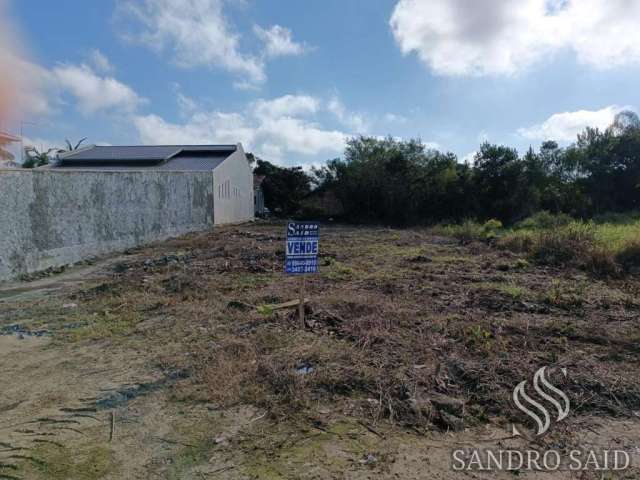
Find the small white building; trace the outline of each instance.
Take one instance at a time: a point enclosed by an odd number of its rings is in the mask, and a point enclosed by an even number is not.
[[[254,218],[254,187],[252,170],[241,144],[236,145],[165,145],[143,146],[90,146],[77,150],[60,154],[56,162],[45,168],[75,170],[114,171],[151,170],[184,172],[185,171],[212,171],[214,198],[212,216],[216,225],[246,222]]]

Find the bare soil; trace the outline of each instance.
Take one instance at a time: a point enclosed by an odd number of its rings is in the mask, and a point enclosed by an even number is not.
[[[397,478],[408,479],[517,478],[563,479],[640,478],[640,279],[596,279],[577,270],[535,266],[514,254],[480,243],[465,245],[422,229],[399,230],[367,227],[323,226],[321,234],[321,274],[307,277],[306,326],[301,325],[295,308],[274,310],[272,305],[298,298],[299,278],[284,276],[284,224],[258,223],[191,235],[132,251],[34,281],[0,285],[0,479],[130,479]],[[512,472],[452,471],[452,451],[461,448],[524,448],[568,450],[593,447],[626,450],[634,464],[624,472]],[[571,414],[543,436],[535,436],[535,425],[511,402],[514,387],[545,365],[552,373],[553,383],[571,398]],[[513,424],[528,437],[512,437]]]

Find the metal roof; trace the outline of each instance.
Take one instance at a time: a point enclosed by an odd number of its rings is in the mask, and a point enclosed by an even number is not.
[[[103,170],[111,170],[147,168],[161,170],[211,170],[216,167],[237,149],[236,145],[170,145],[168,146],[93,146],[60,155],[56,168],[87,168]]]

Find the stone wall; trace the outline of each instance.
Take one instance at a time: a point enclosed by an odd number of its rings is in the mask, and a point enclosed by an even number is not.
[[[206,230],[213,226],[214,197],[212,172],[57,171],[53,170],[0,170],[0,281],[15,278],[19,275],[79,261],[85,258],[183,234],[188,232]]]

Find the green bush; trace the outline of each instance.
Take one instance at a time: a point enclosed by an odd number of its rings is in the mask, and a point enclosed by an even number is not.
[[[595,245],[595,233],[592,225],[579,223],[575,222],[564,228],[546,231],[542,231],[538,236],[533,246],[531,254],[533,258],[537,263],[551,265],[580,264],[584,262]]]
[[[458,239],[461,243],[465,244],[475,240],[482,238],[483,230],[481,226],[477,222],[470,220],[465,220],[454,232],[454,237]]]
[[[572,218],[568,215],[562,213],[558,214],[553,214],[547,211],[540,211],[516,224],[516,229],[521,229],[538,230],[556,228],[568,225],[572,222]]]
[[[612,253],[609,249],[599,246],[593,246],[584,258],[584,263],[582,266],[588,271],[598,276],[604,277],[613,276],[618,276],[621,270]]]
[[[485,239],[491,240],[497,237],[498,231],[502,229],[503,225],[501,221],[496,219],[490,219],[483,224],[482,229],[482,234]]]
[[[640,240],[634,240],[629,243],[616,254],[615,259],[622,267],[624,270],[628,272],[640,269]]]
[[[517,231],[513,232],[509,232],[498,239],[497,247],[517,253],[529,253],[532,251],[535,241],[535,234],[530,231]]]
[[[636,211],[629,212],[622,213],[618,212],[610,212],[601,214],[594,216],[593,221],[598,224],[626,225],[640,221],[640,212]]]

